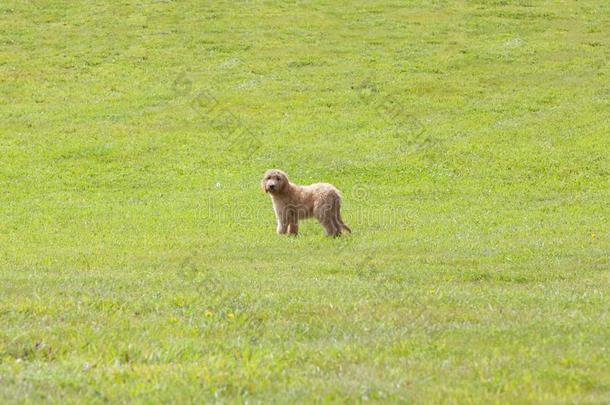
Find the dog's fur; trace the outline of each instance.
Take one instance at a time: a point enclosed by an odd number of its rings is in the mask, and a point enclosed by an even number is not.
[[[341,197],[339,190],[329,183],[317,183],[307,186],[301,186],[290,182],[286,173],[277,169],[271,169],[265,173],[261,185],[264,191],[270,194],[277,220],[277,234],[297,235],[298,231],[298,220],[315,217],[324,228],[327,236],[341,236],[343,229],[351,233],[350,228],[342,221],[340,213]]]

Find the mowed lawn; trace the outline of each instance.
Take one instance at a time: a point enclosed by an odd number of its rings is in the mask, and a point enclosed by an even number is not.
[[[204,402],[239,403],[340,402],[494,403],[607,403],[610,399],[610,34],[609,1],[387,1],[383,2],[167,1],[113,2],[10,0],[0,2],[0,403]],[[316,221],[305,222],[297,239],[277,236],[271,202],[259,186],[264,170],[280,167],[297,183],[331,182],[344,192],[343,217],[354,233],[344,238],[326,238]]]

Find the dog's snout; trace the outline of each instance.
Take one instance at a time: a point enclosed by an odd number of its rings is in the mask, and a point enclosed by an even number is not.
[[[266,192],[275,191],[277,190],[277,185],[275,182],[271,181],[267,181],[264,183],[264,187]]]

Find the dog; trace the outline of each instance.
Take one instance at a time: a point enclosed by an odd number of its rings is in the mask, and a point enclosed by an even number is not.
[[[326,235],[336,237],[341,235],[344,230],[351,233],[351,229],[344,223],[340,215],[341,197],[339,190],[329,183],[317,183],[306,186],[297,185],[289,181],[287,174],[278,169],[270,169],[264,175],[261,185],[264,191],[270,195],[277,220],[277,234],[298,235],[298,220],[315,217],[325,229]]]

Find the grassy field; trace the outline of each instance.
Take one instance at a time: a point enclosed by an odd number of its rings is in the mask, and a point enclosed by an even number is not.
[[[606,1],[549,1],[223,2],[175,1],[107,2],[7,0],[0,3],[0,402],[246,402],[601,403],[610,402],[610,113],[610,3]],[[306,222],[298,238],[277,237],[271,203],[258,184],[264,170],[282,167],[296,183],[333,182],[344,194],[343,217],[354,233],[344,238],[325,238],[318,223]]]

